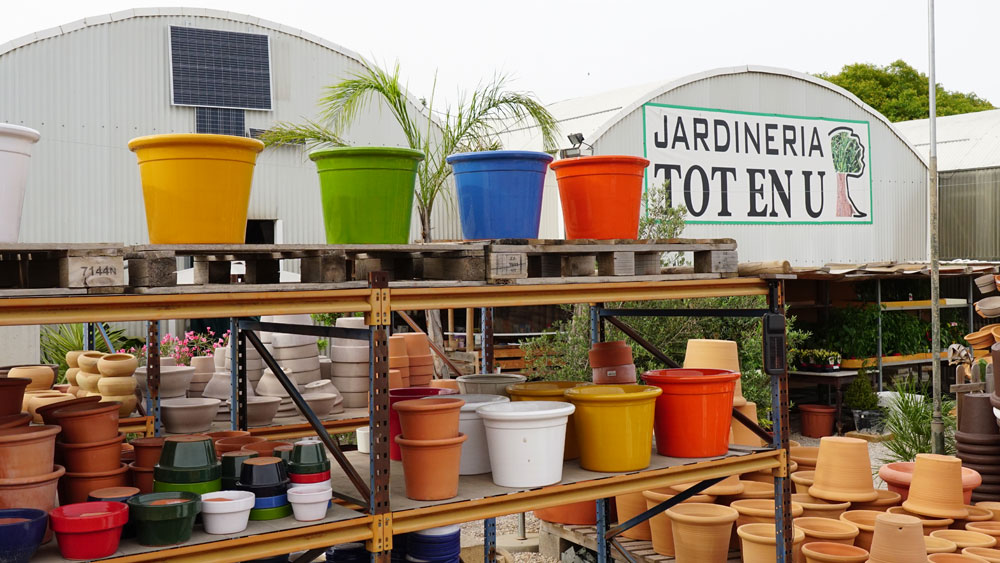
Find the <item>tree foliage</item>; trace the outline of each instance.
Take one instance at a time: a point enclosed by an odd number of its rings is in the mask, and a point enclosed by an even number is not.
[[[894,122],[928,118],[929,112],[928,77],[900,59],[885,66],[863,63],[845,65],[838,74],[821,73],[816,75],[849,91]],[[946,90],[938,83],[937,88],[937,116],[943,116],[995,109],[991,103],[971,92],[967,93]]]

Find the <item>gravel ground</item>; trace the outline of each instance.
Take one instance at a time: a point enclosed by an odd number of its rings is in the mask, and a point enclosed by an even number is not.
[[[483,520],[464,523],[461,527],[461,543],[463,547],[482,544],[484,538],[483,527]],[[518,531],[518,519],[517,515],[500,516],[496,519],[497,535],[516,535]],[[556,560],[534,552],[513,553],[515,563],[556,563]],[[536,534],[539,530],[539,522],[532,512],[527,512],[526,517],[526,532]]]

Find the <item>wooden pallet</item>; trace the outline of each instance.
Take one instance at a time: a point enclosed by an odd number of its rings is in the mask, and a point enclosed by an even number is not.
[[[24,293],[37,293],[41,290],[63,289],[78,293],[117,293],[123,290],[125,274],[123,255],[123,245],[112,243],[82,244],[50,244],[44,243],[18,244],[0,244],[0,288],[5,294]]]
[[[540,521],[539,542],[539,554],[559,561],[562,553],[572,546],[581,546],[594,551],[597,551],[596,526],[554,524],[549,522]],[[674,562],[676,558],[658,554],[653,550],[651,541],[636,540],[619,536],[618,541],[635,561],[650,563]],[[737,563],[741,561],[739,552],[734,551],[729,554],[728,562]],[[628,562],[616,549],[611,548],[612,556],[616,561]]]

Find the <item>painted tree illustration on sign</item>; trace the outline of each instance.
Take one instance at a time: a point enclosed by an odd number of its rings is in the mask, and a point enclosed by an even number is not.
[[[841,217],[866,217],[867,213],[860,211],[850,196],[848,181],[849,177],[859,178],[863,173],[865,168],[864,155],[864,147],[861,143],[860,138],[850,127],[837,127],[831,131],[831,154],[837,175],[837,195],[836,216]]]

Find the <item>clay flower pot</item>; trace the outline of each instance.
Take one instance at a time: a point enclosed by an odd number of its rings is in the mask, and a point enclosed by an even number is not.
[[[837,519],[817,517],[800,517],[793,520],[793,525],[804,532],[806,539],[806,543],[814,541],[840,543],[848,545],[854,545],[854,540],[859,534],[860,530],[855,524]]]
[[[946,529],[942,530],[937,530],[931,533],[931,536],[948,540],[954,542],[959,549],[970,547],[982,547],[989,548],[995,546],[997,542],[996,537],[983,533],[967,530],[961,530]]]
[[[984,560],[979,557],[968,555],[953,553],[939,553],[935,554],[929,555],[927,560],[931,563],[980,563]]]
[[[887,513],[914,517],[920,520],[925,535],[929,535],[933,532],[938,530],[947,529],[954,524],[954,520],[945,518],[935,518],[914,513],[908,511],[904,508],[900,506],[890,507],[886,510]]]
[[[623,340],[618,341],[602,342],[595,343],[588,352],[589,361],[591,368],[598,368],[627,365],[633,363],[632,348]]]
[[[776,557],[776,531],[773,525],[759,523],[742,525],[737,528],[737,533],[741,539],[742,559],[743,563],[772,563]],[[796,528],[793,532],[793,548],[797,553],[801,548],[805,536],[802,530]],[[727,561],[725,557],[720,561]]]
[[[215,449],[218,456],[226,452],[244,449],[245,446],[249,444],[266,441],[266,438],[255,436],[240,436],[236,437],[226,438],[219,439],[215,441]]]
[[[60,453],[60,458],[69,473],[89,473],[111,471],[120,467],[120,461],[121,445],[125,438],[124,434],[120,433],[116,437],[105,441],[82,444],[69,444],[58,442],[58,449]]]
[[[773,499],[775,492],[773,482],[769,483],[757,481],[752,481],[740,480],[744,487],[744,491],[733,497],[724,497],[719,499],[719,504],[726,504],[734,500],[751,499]]]
[[[62,429],[61,438],[65,443],[87,443],[106,440],[110,439],[118,435],[118,412],[120,405],[116,402],[91,404],[79,403],[59,408],[51,413]]]
[[[135,487],[140,489],[142,494],[152,493],[154,488],[154,467],[140,467],[136,465],[136,461],[128,464],[130,477],[132,482]]]
[[[765,445],[764,441],[750,430],[749,428],[734,418],[731,420],[731,428],[732,436],[731,443],[738,445],[746,445],[754,447],[760,447]],[[758,421],[757,407],[756,403],[744,400],[742,405],[734,406],[736,410],[751,420]]]
[[[0,430],[0,479],[14,479],[44,475],[51,472],[54,455],[55,439],[60,430],[59,426],[33,426],[31,427],[17,427]]]
[[[258,452],[260,456],[265,457],[272,456],[274,452],[275,447],[288,444],[287,442],[277,441],[271,441],[266,440],[262,441],[244,442],[241,449],[245,449]],[[226,444],[230,444],[239,439],[228,439],[224,441]],[[254,437],[246,437],[250,439]]]
[[[172,433],[198,433],[209,429],[219,409],[221,403],[220,399],[204,398],[193,398],[180,397],[161,400],[161,414],[166,431]]]
[[[54,507],[57,495],[57,485],[59,480],[65,473],[63,466],[55,465],[52,471],[46,474],[28,477],[5,479],[0,479],[0,508],[28,508],[39,509],[47,512]],[[46,530],[43,543],[49,541],[51,534],[51,530]]]
[[[865,563],[868,559],[869,554],[865,549],[851,545],[829,542],[809,542],[802,545],[802,552],[805,559],[806,563]]]
[[[925,548],[928,554],[939,553],[952,553],[957,551],[957,546],[955,543],[945,539],[933,537],[929,535],[924,535],[924,540]]]
[[[907,500],[901,504],[908,511],[918,514],[943,518],[964,518],[968,516],[962,490],[962,462],[957,457],[932,454],[917,454],[912,479]]]
[[[42,398],[50,398],[61,397],[65,394],[52,390],[29,390],[25,390],[25,394],[22,400],[21,411],[28,412],[33,415],[33,414],[29,409],[29,403],[34,400],[35,401]]]
[[[735,509],[725,506],[703,503],[681,503],[665,511],[666,516],[671,519],[675,556],[678,561],[685,561],[709,563],[723,563],[727,561],[732,527],[739,514]]]
[[[871,464],[868,452],[868,444],[865,440],[843,437],[825,437],[821,439],[813,485],[809,488],[809,494],[816,498],[844,502],[868,502],[876,500],[878,496],[874,489],[871,474]]]
[[[459,434],[459,416],[461,408],[466,402],[460,399],[430,397],[398,402],[391,407],[398,413],[401,429],[401,435],[407,440],[431,440],[453,438]]]
[[[746,499],[734,501],[729,505],[738,512],[737,526],[752,523],[769,523],[773,525],[775,521],[775,501],[772,499]],[[802,506],[793,501],[791,507],[793,519],[802,516],[803,510]]]
[[[75,398],[65,401],[59,401],[36,407],[35,414],[41,416],[43,424],[50,425],[57,425],[57,421],[52,414],[58,409],[80,404],[95,404],[101,401],[101,396],[91,396],[89,397]]]
[[[0,514],[0,553],[4,553],[6,563],[28,563],[41,543],[46,531],[49,518],[47,512],[37,509],[1,509]]]
[[[455,497],[458,493],[459,471],[462,444],[467,438],[463,433],[456,437],[432,440],[413,440],[397,436],[396,440],[401,450],[405,483],[405,493],[407,497],[416,500],[441,500]]]
[[[11,415],[20,413],[24,395],[27,387],[31,382],[31,379],[6,377],[0,379],[0,415]]]
[[[956,519],[951,527],[955,529],[968,529],[968,524],[974,524],[982,522],[992,522],[993,515],[992,511],[986,508],[969,505],[965,505],[969,515],[964,519]],[[991,524],[987,524],[986,528],[991,527]]]
[[[961,552],[964,555],[977,557],[990,563],[1000,563],[1000,550],[991,548],[971,547],[963,548]]]
[[[57,537],[60,552],[64,558],[86,560],[101,558],[109,556],[117,551],[123,528],[129,519],[129,509],[124,503],[99,501],[65,505],[58,507],[50,512],[51,526]]]
[[[734,496],[743,492],[744,488],[744,482],[739,480],[739,475],[732,475],[702,491],[702,494],[714,496]],[[677,492],[683,492],[697,483],[683,483],[685,484],[674,485],[669,488]]]
[[[789,446],[789,458],[797,463],[800,470],[815,470],[817,463],[817,458],[819,451],[819,447],[801,446]]]
[[[162,546],[178,544],[189,541],[196,516],[201,510],[200,495],[187,492],[165,492],[138,495],[129,499],[127,503],[136,526],[137,538],[140,545],[151,546]]]
[[[27,387],[28,390],[38,389],[43,390],[51,389],[56,375],[56,372],[50,363],[45,365],[31,365],[11,367],[7,375],[8,378],[20,378],[32,380]]]
[[[212,439],[213,443],[217,443],[219,440],[236,437],[246,436],[250,436],[250,432],[241,430],[230,430],[228,431],[223,431],[207,432],[203,434]]]
[[[881,466],[878,473],[880,478],[887,484],[889,490],[899,493],[903,501],[907,500],[913,472],[916,462],[896,462]],[[982,477],[978,472],[966,467],[962,467],[962,485],[964,504],[970,504],[972,491],[982,484]]]
[[[138,366],[138,360],[134,355],[125,353],[113,353],[104,356],[98,360],[97,365],[98,370],[103,377],[127,377],[132,375]]]
[[[689,339],[686,344],[685,358],[682,367],[696,369],[700,368],[717,369],[741,373],[741,368],[739,364],[738,347],[736,342],[725,340],[701,339]],[[746,400],[742,394],[741,382],[738,378],[735,385],[733,407],[739,407],[745,404]]]
[[[61,504],[68,504],[85,502],[90,492],[99,489],[111,487],[122,487],[127,485],[127,475],[128,465],[120,464],[115,470],[85,473],[65,473],[59,481],[59,498]]]
[[[615,496],[615,506],[617,521],[620,524],[627,521],[648,509],[643,492],[638,492],[619,495]],[[645,540],[647,541],[651,540],[649,520],[645,520],[622,532],[621,536],[633,539]],[[660,489],[656,492],[666,492],[668,497],[674,493],[669,489]]]
[[[807,494],[799,493],[792,494],[792,501],[797,503],[802,506],[803,510],[802,517],[819,517],[837,519],[852,506],[850,502],[840,502],[817,499]]]
[[[28,426],[32,420],[32,416],[28,413],[16,413],[18,414],[0,415],[0,429],[21,427]]]
[[[898,506],[901,502],[901,495],[895,492],[883,489],[876,490],[878,497],[876,500],[869,502],[857,502],[851,504],[851,508],[855,510],[869,510],[884,511],[893,506]]]
[[[406,388],[394,389],[390,390],[389,395],[390,410],[389,414],[390,422],[390,459],[395,460],[401,460],[399,445],[395,442],[395,438],[400,432],[400,424],[398,412],[392,407],[397,403],[402,401],[430,396],[457,394],[454,390],[422,387],[408,387]]]
[[[927,553],[922,537],[922,529],[919,519],[909,516],[887,513],[880,513],[875,520],[874,532],[870,551],[870,563],[922,563],[927,561]]]
[[[671,556],[675,554],[671,519],[664,512],[654,516],[644,523],[648,524],[646,532],[651,540],[655,552],[662,555]],[[675,496],[673,492],[661,492],[654,490],[648,490],[641,493],[644,503],[640,511],[633,515],[633,517]],[[712,503],[716,498],[708,495],[699,494],[686,499],[681,503]],[[624,521],[620,514],[619,524]]]
[[[996,521],[1000,521],[1000,502],[992,501],[981,501],[974,503],[976,507],[990,510],[993,514],[992,520]]]
[[[801,494],[808,494],[808,489],[814,482],[814,477],[815,471],[810,470],[808,471],[799,471],[791,473],[790,477],[795,487],[795,492]]]
[[[153,468],[159,461],[165,438],[163,437],[145,437],[136,439],[131,442],[135,452],[135,462],[136,466],[146,468]]]
[[[985,521],[971,522],[965,523],[965,529],[971,531],[977,532],[991,536],[996,539],[1000,539],[1000,522],[989,520]]]
[[[554,523],[574,525],[596,525],[596,505],[595,501],[583,501],[534,510],[535,516],[540,520]]]
[[[38,412],[39,408],[56,403],[61,403],[77,399],[75,396],[63,393],[47,394],[34,395],[29,399],[26,411],[32,415],[34,424],[43,424],[43,418]]]
[[[859,529],[859,534],[856,536],[854,544],[869,551],[871,548],[876,518],[885,513],[877,511],[857,510],[843,512],[838,519],[853,524]]]

